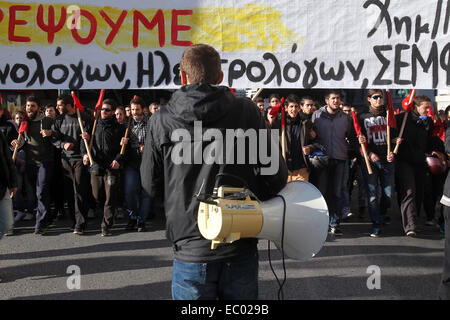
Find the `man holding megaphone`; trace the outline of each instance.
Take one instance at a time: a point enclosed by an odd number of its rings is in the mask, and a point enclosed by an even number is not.
[[[206,194],[213,194],[216,178],[219,173],[221,185],[240,187],[244,184],[261,200],[272,198],[286,185],[287,169],[277,143],[274,144],[263,117],[254,103],[248,99],[235,97],[228,87],[219,86],[223,79],[220,54],[212,47],[200,44],[187,48],[181,59],[180,68],[182,87],[173,94],[167,106],[151,117],[141,167],[143,186],[154,200],[159,193],[163,193],[167,223],[167,237],[173,244],[175,258],[173,266],[172,295],[174,299],[258,299],[258,265],[257,242],[256,238],[243,238],[231,243],[220,244],[217,248],[211,250],[211,242],[202,236],[197,225],[197,214],[200,199]],[[217,137],[227,129],[242,130],[246,132],[258,132],[265,129],[268,135],[256,134],[256,144],[245,142],[230,149],[228,144],[224,149]],[[271,174],[262,175],[260,170],[264,168],[260,160],[252,161],[254,155],[250,150],[252,144],[271,151],[271,162],[279,164]],[[226,160],[217,158],[225,149],[227,149]],[[239,161],[242,152],[246,155],[245,162]],[[215,156],[217,161],[208,161]],[[206,137],[213,132],[214,137]]]

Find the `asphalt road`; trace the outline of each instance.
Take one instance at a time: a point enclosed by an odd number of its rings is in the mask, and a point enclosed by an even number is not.
[[[33,234],[32,222],[18,222],[15,235],[0,240],[0,277],[4,279],[0,284],[0,299],[49,299],[53,300],[94,299],[171,300],[172,248],[165,238],[164,225],[161,220],[153,223],[148,232],[142,233],[124,231],[126,220],[118,220],[111,237],[100,237],[100,219],[90,220],[89,230],[82,237],[70,233],[68,220],[61,220],[44,236]],[[283,290],[285,300],[308,299],[361,299],[365,300],[388,299],[435,299],[443,264],[443,235],[434,227],[426,227],[421,223],[423,232],[416,238],[405,237],[401,231],[399,212],[392,210],[392,224],[385,227],[382,238],[369,238],[370,224],[367,219],[353,218],[342,225],[344,236],[335,238],[329,237],[319,254],[309,261],[302,263],[287,259],[285,262],[287,277]],[[279,287],[270,267],[268,256],[268,241],[262,239],[259,244],[260,258],[259,299],[277,300]],[[271,258],[272,264],[279,278],[283,279],[283,272],[281,256],[272,243]],[[373,270],[371,266],[378,266],[380,277],[373,280]],[[79,271],[80,277],[74,279],[74,274],[71,265]],[[378,288],[368,289],[368,282]]]

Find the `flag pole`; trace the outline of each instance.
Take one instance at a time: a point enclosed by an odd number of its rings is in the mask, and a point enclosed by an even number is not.
[[[22,132],[20,133],[19,134],[17,139],[17,143],[14,149],[14,151],[12,157],[12,161],[15,162],[17,156],[18,150],[21,140],[22,136]]]
[[[103,100],[105,90],[103,89],[101,89],[99,98],[94,111],[94,122],[91,135],[91,138],[89,142],[89,149],[91,152],[92,148],[93,142],[97,124],[98,123],[98,119],[101,111],[99,113],[99,106],[101,107]]]
[[[402,124],[398,138],[402,138],[404,130],[406,123],[406,122],[409,112],[404,112],[406,113],[403,119]],[[416,89],[413,89],[411,93],[410,92],[410,97],[408,105],[409,107],[413,101],[412,101],[415,94]],[[394,154],[397,154],[398,152],[399,144],[398,141],[394,150]]]
[[[84,143],[87,150],[87,153],[89,158],[90,166],[91,166],[94,164],[93,159],[91,154],[91,150],[89,149],[89,145],[87,140],[83,138]],[[80,111],[79,109],[75,109],[77,110],[77,114],[78,120],[80,127],[82,133],[86,132],[85,131],[83,123],[81,117]],[[92,136],[91,139],[93,138]]]
[[[388,106],[386,113],[387,132],[387,154],[388,156],[391,152],[391,133],[390,128],[391,128],[389,124],[390,112],[389,108]],[[387,93],[390,94],[389,91],[389,89],[386,89]]]
[[[367,151],[365,145],[366,144],[360,143],[362,151],[363,151],[363,155],[365,160],[366,165],[369,175],[373,174],[370,163],[368,158]],[[351,109],[353,114],[356,118],[356,113],[355,108],[352,107]],[[358,137],[359,138],[361,134],[361,132],[359,132]],[[355,120],[356,122],[356,119]]]
[[[387,154],[389,155],[391,152],[391,136],[390,127],[388,123],[387,126]],[[389,112],[389,110],[387,110],[387,116],[386,118],[388,119],[390,115]]]
[[[128,120],[128,124],[126,129],[124,139],[128,138],[130,126],[131,124],[132,117],[131,114]],[[126,144],[122,144],[121,151],[120,150],[120,155],[123,155],[125,152]]]
[[[85,132],[84,126],[81,117],[80,110],[78,105],[76,105],[76,101],[75,100],[77,99],[74,92],[72,90],[72,96],[74,99],[75,108],[77,113],[77,116],[79,124],[82,134]],[[86,138],[85,140],[83,137],[84,144],[87,151],[87,154],[89,158],[90,165],[91,167],[94,163],[91,153],[91,151],[89,148],[89,143]]]
[[[258,96],[260,95],[264,88],[262,88],[258,89],[258,90],[252,99],[252,101],[255,101]]]

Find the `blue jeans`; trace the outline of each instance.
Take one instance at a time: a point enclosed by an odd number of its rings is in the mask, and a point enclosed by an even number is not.
[[[342,183],[342,197],[343,203],[342,201],[341,216],[345,217],[347,214],[351,212],[350,203],[350,196],[348,187],[348,183],[350,172],[350,161],[348,160],[347,159],[344,171]]]
[[[142,188],[141,181],[140,173],[139,169],[134,168],[128,165],[125,169],[125,179],[124,183],[125,187],[125,199],[128,211],[130,209],[130,216],[136,218],[138,223],[144,223],[149,213],[150,207],[150,198],[147,192]]]
[[[392,192],[394,180],[394,164],[392,163],[378,161],[376,162],[371,162],[371,166],[373,173],[369,175],[366,166],[363,166],[363,172],[366,183],[366,187],[368,199],[368,203],[369,211],[372,222],[374,228],[380,228],[384,220],[384,216],[391,205],[392,197]]]
[[[51,215],[50,210],[51,199],[50,188],[53,176],[53,171],[54,165],[52,161],[36,163],[31,162],[27,164],[26,171],[27,177],[36,196],[37,201],[36,228],[42,227],[41,225],[45,226],[49,221]]]
[[[200,263],[193,263],[183,262],[175,259],[173,264],[172,285],[172,296],[174,300],[214,300],[218,299],[229,300],[256,300],[258,296],[258,252],[249,256],[241,256],[222,262]]]
[[[12,200],[9,195],[9,190],[7,187],[4,195],[0,195],[0,240],[13,225],[14,220],[13,215],[13,211]]]
[[[342,187],[348,165],[348,160],[344,160],[330,159],[327,167],[322,169],[316,169],[316,177],[315,184],[325,199],[327,204],[330,218],[330,227],[334,227],[339,226],[343,209],[346,202],[342,191],[343,187]]]

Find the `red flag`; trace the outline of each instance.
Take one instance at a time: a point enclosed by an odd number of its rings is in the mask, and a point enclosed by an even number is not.
[[[105,91],[105,89],[101,89],[100,93],[95,109],[95,111],[97,111],[101,109],[104,97]]]
[[[386,91],[387,100],[388,114],[387,121],[387,125],[392,128],[397,128],[397,125],[395,115],[394,107],[392,99],[392,97],[389,91]]]
[[[275,117],[278,116],[278,115],[280,111],[281,104],[277,104],[276,106],[271,109],[269,113],[270,115]]]
[[[427,116],[434,120],[434,114],[432,105],[429,109],[428,114],[427,112]]]
[[[84,109],[80,102],[78,98],[75,94],[76,93],[72,92],[72,97],[74,101],[74,108],[80,110],[82,113],[84,110]]]
[[[271,115],[277,117],[280,112],[281,109],[284,105],[284,98],[285,97],[281,98],[281,103],[277,104],[276,106],[271,109],[270,114]]]
[[[21,122],[19,127],[18,132],[20,134],[24,132],[27,132],[28,130],[28,126],[29,124],[27,115],[25,114]]]
[[[284,127],[285,125],[285,114],[284,102],[285,100],[283,96],[281,99],[281,103],[278,104],[270,110],[270,115],[276,117],[278,116],[280,112],[282,112],[281,117],[281,126]]]
[[[402,105],[403,109],[407,112],[408,112],[412,111],[413,107],[413,102],[415,97],[416,89],[413,89],[408,96],[404,99],[403,98]]]
[[[356,133],[358,137],[361,135],[361,127],[358,121],[357,116],[357,112],[356,114],[355,110],[352,110],[352,115],[353,123]],[[367,142],[366,140],[365,146],[367,147]]]
[[[352,109],[352,114],[353,124],[357,135],[358,137],[361,133],[361,127],[357,119],[357,115],[355,111],[353,110]]]

